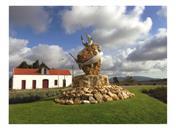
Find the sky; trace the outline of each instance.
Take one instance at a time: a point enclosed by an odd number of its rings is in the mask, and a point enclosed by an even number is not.
[[[75,74],[82,74],[77,65],[68,53],[72,53],[76,57],[77,53],[83,48],[80,38],[81,34],[85,39],[85,33],[90,34],[95,42],[101,46],[103,53],[102,60],[101,73],[111,76],[127,76],[131,75],[136,76],[147,76],[155,78],[167,78],[167,9],[163,6],[121,6],[77,6],[73,7],[69,6],[25,6],[9,6],[9,54],[10,58],[9,63],[10,71],[24,60],[30,64],[36,60],[40,60],[40,62],[44,62],[49,66],[53,68],[64,68],[71,69],[73,65]]]

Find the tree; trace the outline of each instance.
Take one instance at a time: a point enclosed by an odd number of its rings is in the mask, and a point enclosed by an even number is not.
[[[43,63],[39,64],[39,60],[37,60],[31,65],[27,64],[27,63],[28,62],[24,61],[18,66],[16,67],[19,68],[40,68],[44,67],[45,68],[50,69],[46,64],[42,62]]]
[[[127,76],[125,80],[122,82],[127,85],[132,85],[137,84],[137,81],[135,79],[134,80],[132,76]]]
[[[32,64],[32,68],[39,68],[40,64],[39,66],[39,60],[37,60]]]
[[[39,67],[40,68],[45,68],[50,69],[46,64],[42,62]]]
[[[23,61],[19,66],[16,67],[19,68],[29,68],[29,65],[25,62],[27,61]]]
[[[132,76],[127,76],[125,80],[126,82],[131,83],[135,82],[135,81]]]
[[[117,77],[113,77],[113,83],[118,84],[119,84],[119,81]]]
[[[12,86],[13,82],[12,84],[13,80],[12,75],[9,79],[9,89],[10,91],[13,87]]]

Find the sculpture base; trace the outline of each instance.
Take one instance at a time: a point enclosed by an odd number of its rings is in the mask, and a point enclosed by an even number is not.
[[[54,100],[56,101],[54,102],[67,105],[80,104],[94,104],[99,103],[116,100],[121,100],[133,97],[136,95],[132,93],[127,90],[122,88],[122,87],[115,85],[110,85],[106,86],[100,86],[82,87],[74,87],[68,90],[62,92],[60,96]]]
[[[81,76],[77,76],[73,78],[73,87],[87,87],[102,86],[107,86],[109,85],[109,81],[108,76],[104,75],[79,75]]]
[[[62,92],[60,96],[54,100],[57,102],[61,104],[65,104],[69,105],[74,104],[87,104],[91,103],[92,104],[104,102],[108,101],[126,99],[134,96],[134,94],[125,89],[122,88],[122,87],[115,85],[109,85],[109,81],[108,76],[104,75],[81,75],[73,78],[73,87],[70,89]]]

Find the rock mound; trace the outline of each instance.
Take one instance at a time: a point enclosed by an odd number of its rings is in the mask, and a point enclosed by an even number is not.
[[[69,105],[76,104],[93,104],[105,102],[107,101],[120,100],[126,99],[134,96],[134,94],[125,89],[122,88],[122,87],[114,85],[109,85],[107,86],[101,86],[83,87],[81,86],[72,88],[72,89],[64,91],[62,93],[59,97],[55,99],[55,102],[57,102],[61,104],[65,104]]]

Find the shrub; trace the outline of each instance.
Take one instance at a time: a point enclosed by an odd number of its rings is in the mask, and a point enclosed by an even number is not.
[[[21,103],[31,102],[39,100],[44,99],[51,97],[55,97],[59,95],[61,90],[59,89],[48,89],[44,90],[42,89],[39,89],[35,90],[18,90],[20,91],[14,90],[10,91],[9,96],[9,102],[10,104]]]
[[[163,102],[166,103],[167,103],[167,87],[159,87],[157,88],[148,90],[144,90],[141,92],[148,94],[148,95],[158,99]]]

